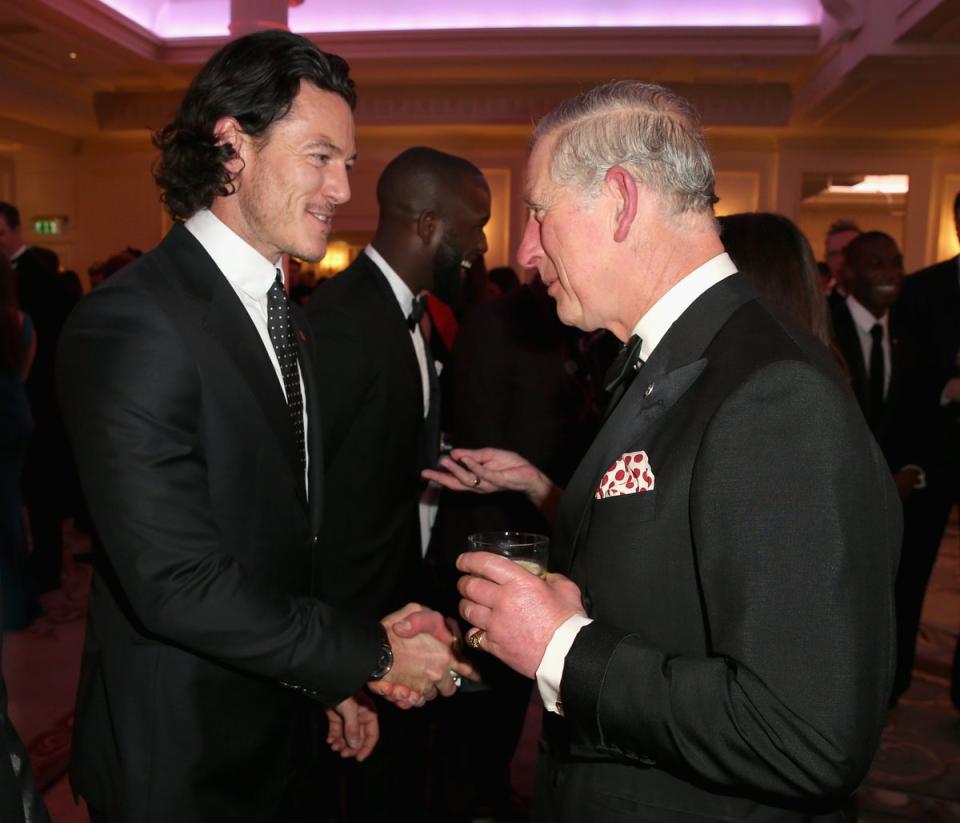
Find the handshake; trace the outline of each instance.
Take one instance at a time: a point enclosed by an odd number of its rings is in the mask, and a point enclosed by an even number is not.
[[[381,620],[392,650],[392,662],[384,676],[368,682],[368,688],[403,709],[421,706],[438,695],[449,696],[455,693],[463,677],[476,681],[479,677],[473,666],[460,655],[461,643],[459,629],[453,620],[447,620],[438,612],[411,603]]]
[[[479,676],[473,666],[460,653],[462,645],[459,630],[454,620],[447,621],[439,612],[411,603],[381,619],[393,657],[382,676],[366,683],[368,689],[402,709],[418,707],[440,695],[449,697],[455,693],[463,678],[478,682]],[[370,753],[380,736],[375,706],[363,690],[326,711],[329,725],[327,737],[327,744],[343,758],[353,757],[362,762]]]

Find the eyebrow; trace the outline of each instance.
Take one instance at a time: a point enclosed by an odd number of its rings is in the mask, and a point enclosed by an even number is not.
[[[324,138],[320,138],[309,141],[304,148],[309,150],[319,148],[327,149],[332,154],[339,156],[344,156],[345,152],[342,148]],[[357,156],[356,150],[351,156],[346,159],[350,160],[356,160]]]

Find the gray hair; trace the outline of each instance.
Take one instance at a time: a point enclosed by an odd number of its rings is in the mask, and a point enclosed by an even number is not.
[[[538,122],[531,140],[531,149],[546,135],[558,134],[549,171],[554,182],[581,191],[591,198],[596,196],[607,173],[613,166],[622,166],[655,191],[671,216],[698,213],[712,214],[712,206],[717,200],[714,193],[715,177],[699,116],[689,101],[662,86],[634,81],[614,81],[596,87],[564,102]]]

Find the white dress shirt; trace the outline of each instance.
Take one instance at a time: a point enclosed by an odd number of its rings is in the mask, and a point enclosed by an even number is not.
[[[865,370],[869,383],[871,356],[873,341],[871,330],[875,324],[879,323],[883,329],[881,346],[884,357],[884,398],[888,394],[892,371],[891,344],[889,330],[889,312],[885,313],[881,318],[877,318],[852,295],[847,295],[846,304],[854,322],[861,348]]]
[[[637,323],[632,332],[642,339],[640,355],[642,360],[647,361],[657,346],[678,318],[706,291],[737,271],[728,253],[721,253],[706,262],[678,282],[651,307]],[[573,615],[558,628],[548,644],[536,673],[536,677],[539,693],[546,709],[555,713],[562,713],[562,706],[558,700],[565,658],[573,644],[580,629],[592,622],[590,618],[580,615]]]
[[[268,331],[268,292],[275,282],[277,269],[282,270],[280,259],[271,263],[208,210],[204,209],[197,212],[185,223],[185,227],[205,249],[235,292],[251,319],[260,337],[285,396],[286,392],[279,362]],[[298,361],[301,395],[304,399],[303,408],[304,437],[307,444],[307,398],[301,369]],[[309,453],[307,448],[305,470],[305,484],[308,480]]]

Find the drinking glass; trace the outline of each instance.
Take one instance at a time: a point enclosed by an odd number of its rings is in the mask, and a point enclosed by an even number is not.
[[[511,531],[487,531],[468,535],[469,550],[490,552],[509,558],[528,571],[541,578],[546,578],[549,538],[541,534]]]

